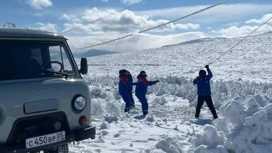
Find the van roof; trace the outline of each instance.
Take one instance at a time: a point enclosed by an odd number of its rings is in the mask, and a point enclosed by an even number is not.
[[[67,39],[64,36],[54,33],[46,31],[40,30],[24,29],[14,29],[4,28],[0,28],[0,38],[4,38],[2,37],[9,38],[43,38],[60,39]]]

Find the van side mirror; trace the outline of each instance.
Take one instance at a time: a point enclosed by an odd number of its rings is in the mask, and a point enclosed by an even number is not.
[[[88,68],[87,59],[85,58],[81,58],[81,62],[80,65],[81,65],[80,69],[80,73],[83,74],[87,74],[88,72]]]

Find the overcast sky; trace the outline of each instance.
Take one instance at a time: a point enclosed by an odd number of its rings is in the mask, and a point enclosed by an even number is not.
[[[73,52],[84,51],[87,49],[80,49],[130,34],[134,34],[131,37],[95,47],[87,48],[88,49],[101,49],[115,51],[133,51],[142,49],[155,48],[171,44],[179,43],[188,40],[209,37],[235,37],[244,36],[248,34],[261,24],[272,16],[272,0],[231,0],[221,5],[200,13],[156,29],[140,34],[138,32],[181,17],[189,14],[219,2],[219,0],[162,0],[0,0],[0,14],[1,12],[0,25],[4,26],[6,22],[12,22],[16,24],[18,28],[28,28],[41,29],[57,33],[61,33],[70,40],[68,40]],[[272,20],[260,29],[256,34],[265,32],[272,31]],[[62,33],[71,29],[75,29],[66,33]],[[91,22],[97,19],[101,19],[99,21]]]

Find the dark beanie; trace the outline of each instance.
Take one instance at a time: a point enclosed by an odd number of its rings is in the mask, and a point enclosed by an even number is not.
[[[140,74],[147,73],[145,71],[141,71]]]
[[[119,71],[119,74],[123,74],[127,71],[124,69],[123,69]]]

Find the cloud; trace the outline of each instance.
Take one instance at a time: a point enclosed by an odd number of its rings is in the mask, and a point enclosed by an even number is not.
[[[270,4],[265,5],[255,4],[251,4],[247,3],[243,4],[226,4],[228,3],[212,8],[208,10],[182,20],[180,21],[182,22],[186,22],[193,21],[201,25],[204,24],[213,24],[225,22],[232,22],[253,16],[257,14],[264,14],[268,12],[271,12],[272,5]],[[171,20],[187,15],[200,10],[206,7],[208,7],[208,5],[199,5],[197,6],[191,6],[181,7],[162,9],[151,10],[145,11],[141,11],[135,12],[135,14],[140,15],[147,15],[152,18],[156,17],[157,18],[161,18]]]
[[[130,5],[136,4],[142,2],[142,0],[121,0],[121,2],[125,4]]]
[[[64,14],[61,18],[69,22],[64,24],[64,31],[75,28],[78,28],[68,35],[73,49],[89,46],[114,39],[131,33],[135,34],[133,36],[104,45],[99,46],[94,48],[99,49],[118,51],[135,50],[160,47],[166,45],[172,44],[194,39],[202,38],[206,36],[203,32],[188,33],[172,35],[164,35],[168,32],[173,32],[177,33],[177,30],[193,30],[195,31],[201,27],[206,27],[207,32],[213,36],[234,37],[238,37],[247,35],[254,30],[256,26],[243,25],[248,18],[253,15],[260,14],[265,11],[267,12],[271,10],[272,5],[239,4],[234,4],[230,5],[223,5],[182,20],[177,23],[171,23],[157,29],[151,30],[152,34],[137,34],[139,31],[151,28],[169,21],[191,13],[204,8],[208,6],[183,7],[148,11],[134,12],[127,10],[119,12],[113,9],[98,9],[96,8],[84,10],[82,14],[73,15]],[[265,25],[254,34],[264,33],[262,32],[272,31],[271,26]],[[218,26],[224,27],[218,31]],[[98,21],[91,23],[93,21],[99,19]],[[80,23],[75,23],[77,19]],[[151,35],[155,33],[157,35]]]
[[[73,15],[69,14],[63,14],[60,19],[68,21],[69,23],[63,23],[64,29],[62,32],[72,29],[77,29],[72,32],[68,34],[69,43],[72,49],[81,48],[108,41],[117,38],[121,37],[130,33],[133,33],[134,36],[96,47],[94,48],[98,49],[118,51],[136,50],[161,47],[161,46],[178,43],[189,40],[196,39],[204,37],[204,34],[200,32],[190,33],[171,35],[159,36],[161,35],[141,34],[137,34],[140,30],[144,30],[170,21],[166,20],[152,20],[147,16],[142,15],[137,15],[131,11],[127,10],[122,12],[118,12],[113,9],[107,9],[103,10],[95,8],[85,10],[83,14]],[[178,30],[199,29],[201,25],[191,23],[179,24],[171,23],[169,24],[151,31],[153,32],[161,32]],[[98,21],[90,24],[86,24],[98,19],[102,19]],[[80,23],[75,23],[79,19],[83,21]]]
[[[247,24],[254,23],[261,24],[265,22],[272,17],[272,14],[268,14],[264,15],[261,19],[253,19],[246,21]],[[272,23],[272,20],[270,20],[269,23]]]
[[[88,23],[98,19],[102,19],[98,21],[93,23],[92,24],[92,31],[114,32],[127,33],[134,33],[143,30],[169,22],[168,20],[152,20],[147,16],[143,16],[137,15],[133,12],[128,10],[126,10],[122,12],[117,12],[116,10],[112,9],[104,10],[100,10],[96,8],[92,9],[85,10],[85,11],[82,17],[83,20]],[[197,29],[201,26],[198,24],[189,23],[183,24],[176,24],[172,23],[165,26],[164,26],[152,31],[153,32],[157,32],[172,31],[176,29]]]
[[[34,27],[29,27],[32,29],[43,30],[51,32],[57,33],[57,25],[56,24],[48,23],[44,24],[46,23],[42,23],[38,22],[39,23],[36,23]]]
[[[228,28],[224,29],[222,29],[218,32],[224,37],[230,38],[234,37],[238,37],[245,36],[252,32],[253,31],[257,28],[259,27],[257,26],[251,26],[245,25],[247,26],[236,27],[238,26],[232,26]],[[254,33],[255,34],[260,34],[266,32],[272,31],[272,27],[268,25],[265,25],[263,26]]]
[[[182,33],[184,34],[167,35],[163,36],[146,34],[136,34],[130,37],[120,40],[103,45],[92,48],[88,48],[83,50],[79,50],[79,48],[81,48],[108,41],[109,40],[109,36],[110,34],[111,38],[116,38],[121,37],[120,34],[116,33],[110,33],[106,34],[97,32],[99,33],[93,33],[93,35],[84,37],[78,37],[68,36],[68,42],[70,46],[74,52],[81,52],[90,49],[97,49],[115,51],[122,52],[139,50],[152,48],[156,48],[171,44],[175,44],[186,41],[196,39],[203,38],[205,37],[204,33],[200,32]]]
[[[200,27],[200,25],[198,24],[186,23],[188,24],[176,24],[176,27],[179,29],[185,29],[183,30],[192,29],[199,29]]]
[[[233,37],[238,37],[245,36],[249,34],[259,27],[259,25],[264,23],[266,21],[272,17],[272,14],[267,14],[263,16],[259,19],[254,19],[248,20],[244,23],[249,24],[255,23],[253,24],[258,24],[258,26],[245,25],[238,27],[238,24],[234,24],[227,28],[219,30],[219,32],[217,33],[221,34],[221,36],[230,38]],[[271,26],[268,24],[261,26],[257,31],[256,31],[252,34],[259,34],[267,32],[272,31],[272,26]],[[271,19],[268,23],[272,23]]]
[[[69,23],[65,23],[64,26],[64,30],[61,31],[62,34],[64,32],[65,33],[71,30],[75,29],[77,29],[73,31],[73,34],[79,34],[83,36],[84,36],[84,33],[88,33],[86,34],[93,32],[92,30],[91,30],[93,26],[91,25],[86,25],[79,23],[71,23],[73,24]]]
[[[103,2],[109,2],[109,0],[100,0]]]
[[[27,0],[27,3],[32,7],[36,9],[42,9],[46,7],[52,6],[54,4],[50,1],[52,0]]]
[[[44,15],[41,13],[34,13],[33,16],[38,17],[40,17]]]
[[[72,15],[64,14],[59,18],[62,20],[66,20],[66,21],[79,23],[83,21],[75,15]]]

